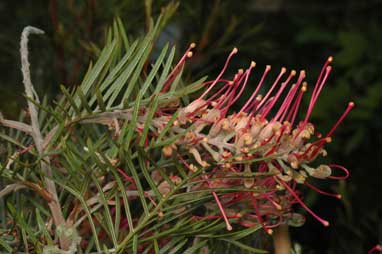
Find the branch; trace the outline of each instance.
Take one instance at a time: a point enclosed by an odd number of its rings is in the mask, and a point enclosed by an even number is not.
[[[30,34],[43,34],[44,32],[36,27],[28,26],[24,28],[21,36],[20,49],[23,80],[26,96],[39,103],[38,97],[32,84],[30,73],[30,64],[28,58],[28,38]],[[66,225],[66,222],[62,212],[54,182],[50,178],[52,175],[49,158],[48,157],[41,161],[41,166],[42,172],[48,176],[44,180],[47,191],[51,194],[52,200],[48,203],[56,228],[58,228]],[[43,138],[40,130],[37,107],[29,100],[27,100],[31,121],[31,132],[37,151],[41,156],[43,153]],[[69,249],[71,245],[71,240],[63,234],[59,237],[60,247],[65,250]]]
[[[45,34],[42,30],[29,26],[24,28],[21,36],[20,49],[22,70],[24,87],[25,87],[26,96],[38,102],[38,97],[35,91],[31,81],[30,72],[30,64],[28,58],[29,53],[28,52],[28,38],[30,34]],[[38,119],[38,114],[36,106],[29,100],[27,100],[29,112],[30,113],[32,129],[32,135],[39,153],[41,153],[42,138],[39,126]]]

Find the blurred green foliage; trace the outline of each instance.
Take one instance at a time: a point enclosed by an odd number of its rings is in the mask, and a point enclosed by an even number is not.
[[[306,226],[293,232],[293,240],[301,244],[303,253],[364,253],[374,245],[382,242],[382,203],[378,200],[381,195],[382,159],[382,21],[381,17],[382,1],[378,0],[358,1],[354,0],[314,1],[290,0],[229,0],[193,1],[183,0],[158,39],[158,45],[168,41],[178,46],[178,55],[191,41],[198,44],[195,55],[190,62],[188,76],[194,79],[204,74],[216,72],[221,66],[228,51],[235,46],[239,48],[239,55],[234,59],[233,66],[239,68],[247,66],[254,56],[259,69],[270,63],[275,70],[284,65],[289,68],[307,69],[309,84],[313,84],[325,59],[330,55],[334,56],[334,70],[317,104],[313,116],[318,130],[327,131],[344,110],[348,101],[355,101],[357,106],[334,136],[334,142],[328,146],[332,160],[348,167],[351,171],[350,181],[321,187],[340,191],[344,197],[342,202],[314,195],[307,198],[313,209],[331,221],[333,226],[328,229],[323,228],[309,217]],[[6,1],[0,1],[0,22],[2,29],[0,36],[0,109],[6,115],[16,117],[24,102],[19,95],[22,87],[19,68],[18,41],[22,28],[27,25],[34,25],[48,32],[44,40],[39,40],[39,44],[31,43],[31,58],[33,79],[39,93],[48,93],[52,99],[61,83],[72,87],[80,80],[90,60],[94,59],[99,53],[98,47],[105,39],[106,30],[116,15],[122,18],[129,35],[142,34],[147,28],[147,18],[158,14],[163,6],[171,2],[163,0],[115,0],[105,1],[85,0],[81,1],[67,0]]]

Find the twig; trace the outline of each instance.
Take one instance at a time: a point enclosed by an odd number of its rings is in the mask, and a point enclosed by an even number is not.
[[[20,189],[26,188],[26,186],[22,184],[16,183],[14,184],[10,184],[3,188],[0,192],[0,198],[4,197],[5,196],[11,192],[15,192]]]
[[[23,80],[25,88],[26,96],[35,101],[39,101],[31,81],[28,54],[28,38],[30,34],[42,34],[45,32],[32,26],[28,26],[24,28],[21,36],[20,49]],[[65,219],[63,215],[57,194],[55,183],[50,178],[52,175],[49,158],[48,157],[41,161],[42,172],[49,177],[45,177],[44,181],[47,191],[52,195],[52,201],[48,203],[56,228],[66,225]],[[31,121],[32,133],[31,133],[38,152],[41,156],[43,153],[43,139],[38,120],[38,112],[36,107],[32,101],[27,100]],[[64,250],[68,250],[71,245],[71,241],[66,235],[62,235],[59,237],[60,247]]]
[[[24,132],[28,134],[31,134],[32,132],[31,126],[28,125],[24,123],[18,121],[8,120],[3,118],[3,116],[0,111],[0,124],[6,127],[12,128]]]

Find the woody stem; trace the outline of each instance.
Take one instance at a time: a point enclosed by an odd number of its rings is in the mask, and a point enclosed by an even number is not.
[[[291,247],[291,243],[289,234],[288,225],[286,224],[281,224],[281,225],[277,227],[274,231],[273,235],[274,251],[275,254],[290,254]]]

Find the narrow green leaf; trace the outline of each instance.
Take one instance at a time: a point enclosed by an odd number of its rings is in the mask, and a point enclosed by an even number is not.
[[[150,253],[151,254],[153,249],[153,245],[150,244],[150,245],[145,246],[145,250],[141,253],[144,254],[149,254]]]
[[[85,78],[80,86],[80,91],[85,95],[87,95],[90,89],[94,84],[102,70],[105,66],[106,64],[109,60],[116,45],[116,41],[113,41],[103,49],[99,58],[94,67],[89,71],[85,77]],[[80,102],[80,98],[75,100],[78,107],[80,103]]]
[[[220,239],[226,242],[230,243],[240,248],[240,249],[248,251],[252,253],[270,253],[267,251],[263,250],[251,247],[251,246],[244,244],[238,241],[227,238]]]
[[[172,92],[176,91],[177,88],[181,80],[182,75],[183,71],[183,66],[182,68],[174,80],[171,85],[170,92]]]
[[[126,217],[128,222],[130,232],[131,231],[133,230],[133,222],[130,209],[128,198],[126,193],[126,189],[123,184],[121,178],[114,168],[112,166],[111,171],[115,179],[116,180],[119,192],[122,196],[124,207]]]
[[[160,174],[164,179],[165,181],[169,183],[171,188],[173,188],[175,185],[168,176],[163,170],[162,168],[158,167],[156,161],[153,160],[148,153],[146,153],[143,149],[139,148],[138,149],[138,157],[139,159],[139,155],[140,156],[145,159],[145,160],[150,162],[153,166],[153,168],[158,170]],[[147,172],[149,171],[147,168]],[[155,183],[154,185],[156,186]],[[159,196],[161,196],[160,194]]]
[[[163,129],[159,134],[158,138],[157,139],[156,138],[157,142],[162,140],[164,136],[168,133],[169,129],[172,127],[174,122],[177,118],[179,114],[179,111],[176,111],[169,120],[166,125]],[[155,142],[154,140],[153,138],[153,142]],[[149,146],[152,147],[152,145]],[[155,145],[154,147],[156,147]]]
[[[184,240],[175,246],[168,254],[175,254],[180,250],[187,244],[188,240],[186,239],[184,239]]]
[[[104,101],[101,93],[99,87],[96,87],[95,90],[96,97],[97,99],[98,105],[102,112],[106,111],[105,103]]]
[[[127,156],[125,160],[130,172],[132,173],[132,176],[137,187],[137,188],[143,209],[145,214],[147,215],[149,214],[149,210],[146,202],[145,195],[140,179],[133,163],[129,157],[131,157],[132,156]]]
[[[8,253],[12,253],[13,252],[13,248],[4,240],[2,239],[4,238],[0,238],[0,246],[2,246]]]
[[[98,252],[101,252],[101,246],[98,237],[98,233],[95,226],[92,216],[91,212],[82,195],[70,187],[65,184],[66,183],[61,182],[61,180],[55,179],[55,182],[78,199],[81,203],[86,214],[88,218],[88,221],[89,223],[93,234],[92,237],[94,239],[96,247]]]
[[[126,52],[129,48],[129,42],[127,36],[127,35],[122,21],[118,15],[116,19],[119,30],[119,33],[122,38],[125,48]]]
[[[206,240],[202,240],[204,241],[201,241],[195,244],[191,247],[187,249],[182,253],[184,254],[191,254],[195,253],[202,248],[207,245],[208,241]]]
[[[13,144],[22,149],[26,149],[26,148],[22,143],[15,139],[5,134],[1,133],[0,134],[0,138],[1,138],[7,141],[12,144]]]
[[[212,221],[210,220],[202,220],[195,222],[191,225],[190,224],[191,228],[187,230],[184,230],[180,233],[189,236],[198,236],[201,234],[205,234],[209,232],[215,233],[226,229],[226,226],[223,220],[219,219],[217,219]]]
[[[152,35],[150,34],[145,37],[145,38],[140,46],[139,50],[133,59],[124,72],[120,77],[113,85],[112,94],[108,102],[107,106],[108,108],[112,106],[114,102],[118,95],[120,95],[121,90],[130,76],[133,75],[127,86],[127,88],[123,96],[121,106],[124,100],[128,98],[136,83],[141,73],[143,65],[144,65],[150,52],[151,51],[147,49],[152,42]],[[136,71],[133,73],[134,69]]]
[[[173,157],[173,161],[175,165],[175,166],[182,178],[188,177],[187,176],[187,174],[185,170],[184,171],[184,166],[180,164],[178,157],[177,159],[175,154],[174,153]]]
[[[162,211],[166,213],[170,213],[175,210],[178,209],[180,209],[186,206],[190,205],[193,207],[198,207],[197,202],[204,202],[200,204],[202,204],[209,201],[210,200],[211,200],[214,198],[210,195],[206,195],[201,197],[195,196],[194,197],[196,198],[192,199],[192,195],[187,201],[182,202],[178,201],[175,201],[173,204],[162,209]],[[171,196],[170,199],[173,199]]]
[[[118,245],[117,240],[117,238],[113,223],[109,207],[108,206],[106,198],[98,179],[92,173],[91,177],[96,186],[98,190],[98,194],[100,198],[101,202],[104,207],[104,214],[103,218],[106,222],[106,225],[111,236],[114,246],[116,246]]]
[[[76,92],[76,93],[80,99],[81,102],[79,106],[80,106],[80,109],[83,108],[87,111],[87,113],[91,114],[92,113],[92,109],[90,107],[90,105],[89,105],[85,95],[79,88]]]
[[[30,226],[25,220],[23,212],[23,210],[18,209],[17,210],[15,206],[8,201],[6,204],[8,210],[16,222],[22,230],[24,233],[25,240],[29,239],[34,243],[38,242],[38,240],[36,234],[35,234],[33,229]]]
[[[183,136],[184,136],[190,131],[194,128],[194,123],[182,132],[172,136],[169,138],[161,141],[158,137],[158,141],[153,147],[153,148],[166,146],[171,144]]]
[[[259,224],[258,226],[254,226],[247,228],[246,228],[242,230],[230,233],[224,235],[224,237],[228,237],[230,239],[235,240],[239,240],[250,235],[255,233],[257,231],[262,229],[262,226]]]
[[[146,160],[145,162],[144,157],[142,154],[145,152],[141,150],[143,149],[138,148],[138,160],[140,167],[141,171],[143,174],[146,180],[150,186],[151,190],[155,192],[156,197],[160,197],[162,196],[153,180],[152,179],[150,174],[146,165]]]
[[[153,242],[155,254],[159,254],[160,253],[159,246],[157,239],[154,239]]]
[[[140,107],[140,103],[147,90],[149,86],[153,80],[159,68],[160,67],[165,56],[168,48],[168,46],[166,46],[162,51],[151,71],[147,78],[146,78],[145,82],[140,90],[140,91],[135,101],[135,104],[133,113],[132,118],[129,125],[130,125],[129,130],[126,137],[126,149],[127,151],[130,144],[131,139],[135,130],[136,124],[138,118],[138,114]]]
[[[115,222],[114,226],[115,232],[117,239],[119,239],[119,232],[121,217],[121,206],[119,194],[119,190],[114,196],[115,204]]]
[[[159,93],[163,87],[165,83],[167,75],[168,75],[175,53],[175,48],[173,47],[169,55],[163,71],[153,94],[153,102],[151,107],[149,107],[150,109],[147,119],[146,119],[144,128],[141,137],[139,145],[143,146],[147,136],[148,131],[151,125],[152,120],[159,104]],[[166,47],[167,49],[167,44]]]
[[[21,232],[22,238],[24,245],[24,249],[25,249],[27,254],[29,254],[29,250],[28,252],[29,248],[28,239],[26,231],[24,227],[21,227]]]
[[[150,232],[154,230],[158,230],[163,226],[172,223],[177,220],[179,219],[179,220],[186,215],[191,213],[193,211],[198,210],[196,209],[200,206],[194,206],[182,212],[177,214],[173,214],[172,211],[170,211],[163,215],[166,216],[159,221],[156,221],[158,219],[154,218],[153,221],[155,220],[155,223],[153,226],[146,230],[140,233],[141,236],[144,236]],[[144,242],[150,240],[157,239],[160,235],[161,237],[160,232],[155,232],[157,233],[151,236],[147,237],[141,241]],[[170,233],[168,232],[163,235]]]
[[[41,216],[39,209],[36,208],[35,211],[36,211],[35,213],[36,219],[39,229],[43,234],[46,241],[47,241],[48,245],[53,245],[53,241],[47,229],[44,221]]]
[[[175,245],[184,239],[183,237],[173,237],[172,239],[161,248],[159,253],[162,254],[167,254],[170,249]]]
[[[157,32],[161,17],[160,16],[155,26],[151,32],[149,33],[145,39],[146,42],[142,48],[142,57],[134,74],[128,85],[127,89],[123,96],[121,105],[125,105],[128,99],[130,98],[131,92],[136,84],[137,81],[140,76],[143,67],[147,60],[147,59],[151,52],[152,42],[153,44],[153,39],[156,33]],[[150,46],[150,48],[147,47]]]
[[[69,102],[76,114],[76,115],[80,115],[81,113],[81,112],[74,100],[73,96],[69,93],[65,87],[66,86],[60,85],[60,88],[63,93],[64,94],[66,98]]]
[[[188,85],[183,88],[179,89],[178,90],[174,92],[174,96],[178,98],[181,98],[190,94],[194,93],[199,90],[203,88],[205,88],[202,84],[204,83],[207,78],[207,76],[205,76],[194,82],[193,83]]]
[[[133,237],[133,254],[138,254],[138,236],[136,233]]]
[[[100,87],[100,91],[103,92],[106,90],[106,92],[103,98],[106,102],[113,93],[120,93],[115,91],[116,89],[120,89],[124,85],[130,74],[133,68],[133,63],[127,64],[130,59],[135,51],[138,44],[139,40],[136,40],[130,47],[125,54],[118,64],[112,69],[107,77]],[[95,97],[91,99],[90,104],[94,103]],[[107,108],[113,103],[109,102]],[[122,71],[123,67],[126,69]]]
[[[93,237],[92,236],[88,242],[85,252],[85,254],[89,254],[90,252],[93,248],[95,244],[95,241]]]

